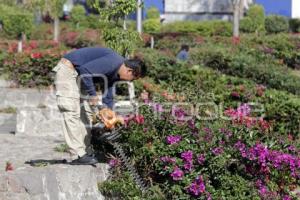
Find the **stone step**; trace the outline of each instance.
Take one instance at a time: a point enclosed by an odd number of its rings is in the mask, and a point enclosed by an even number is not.
[[[15,114],[4,113],[0,113],[0,134],[7,134],[12,133],[13,135],[16,131],[16,121],[17,115]]]
[[[24,135],[18,136],[10,134],[0,134],[0,200],[80,200],[84,199],[91,200],[104,199],[102,195],[98,192],[97,183],[106,180],[109,175],[108,170],[109,166],[105,163],[98,164],[96,167],[88,166],[76,166],[65,164],[56,164],[65,159],[70,161],[70,157],[68,153],[55,151],[55,148],[64,143],[63,136],[51,137],[47,136],[39,137],[35,137],[28,135]],[[10,162],[13,167],[13,171],[5,172],[6,162]],[[40,164],[33,167],[28,164],[24,164],[29,161],[33,161]]]
[[[89,166],[74,166],[61,164],[59,165],[53,165],[45,167],[28,167],[16,170],[17,171],[11,171],[0,174],[0,199],[3,200],[84,200],[102,200],[104,198],[98,189],[98,183],[105,181],[108,177],[108,165],[104,164],[99,164],[95,167]]]
[[[16,135],[18,136],[22,136],[26,135],[31,136],[45,136],[60,137],[63,135],[62,128],[62,117],[58,109],[44,108],[25,107],[23,108],[19,108],[17,111],[17,116],[16,123],[17,121],[16,131]]]
[[[6,108],[10,107],[15,108],[30,107],[39,108],[43,107],[52,108],[57,108],[56,99],[55,94],[53,90],[47,90],[29,89],[21,88],[23,89],[15,88],[1,88],[0,91],[0,95],[1,99],[0,104],[0,108]]]

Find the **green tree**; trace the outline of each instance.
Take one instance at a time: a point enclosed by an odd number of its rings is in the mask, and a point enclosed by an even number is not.
[[[40,10],[44,13],[46,13],[50,15],[54,20],[54,40],[57,41],[58,41],[59,37],[59,18],[62,14],[63,10],[63,6],[66,1],[67,0],[26,0],[25,5],[29,8],[36,10]]]
[[[19,39],[18,46],[18,52],[22,52],[22,43],[24,38],[26,38],[26,35],[30,35],[31,31],[33,27],[33,17],[32,13],[25,11],[19,7],[17,6],[10,6],[2,4],[1,6],[0,4],[0,19],[1,23],[3,26],[3,30],[7,37],[15,39]]]
[[[96,6],[98,6],[98,8],[100,15],[103,20],[113,21],[117,22],[115,23],[117,24],[121,18],[122,19],[124,20],[124,28],[126,31],[126,19],[127,15],[135,11],[137,4],[136,5],[136,0],[116,0],[111,3],[109,3],[107,2],[105,7],[103,8],[100,7],[98,3],[98,5],[94,4]]]
[[[86,17],[85,12],[86,14],[85,8],[81,5],[77,5],[75,6],[74,6],[71,12],[71,20],[72,22],[75,26],[77,28],[80,26],[80,22],[84,21],[85,19],[86,21]]]
[[[265,18],[264,9],[262,6],[258,5],[252,5],[248,11],[247,13],[247,17],[241,20],[240,28],[243,32],[247,32],[249,33],[254,32],[257,34],[264,32],[265,32]]]
[[[134,50],[138,44],[141,39],[138,33],[134,31],[127,31],[125,24],[126,16],[135,10],[137,5],[136,0],[116,0],[112,2],[106,0],[106,4],[104,8],[102,8],[98,5],[94,4],[100,13],[101,19],[99,23],[103,24],[104,21],[106,26],[102,28],[103,38],[107,46],[113,49],[123,56],[129,56]],[[123,31],[119,24],[120,19],[124,19],[124,24]]]

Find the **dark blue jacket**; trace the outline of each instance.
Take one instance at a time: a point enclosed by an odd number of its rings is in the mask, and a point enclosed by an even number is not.
[[[108,81],[108,88],[107,95],[103,96],[103,103],[112,108],[113,104],[113,100],[112,87],[114,82],[119,80],[118,71],[120,67],[124,62],[124,58],[112,50],[108,48],[93,47],[91,48],[84,48],[78,49],[67,54],[63,57],[72,62],[76,70],[81,78],[82,84],[87,93],[91,96],[95,96],[96,92],[93,80],[93,77],[97,76],[102,75],[106,76]]]
[[[183,50],[182,50],[176,55],[178,56],[176,56],[178,60],[184,61],[188,60],[189,54],[187,51]]]

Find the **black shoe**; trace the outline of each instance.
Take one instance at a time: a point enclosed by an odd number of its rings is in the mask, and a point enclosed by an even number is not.
[[[90,156],[87,154],[86,154],[81,157],[78,156],[79,158],[72,161],[71,164],[76,165],[93,165],[98,163],[97,157],[96,159],[94,156]]]

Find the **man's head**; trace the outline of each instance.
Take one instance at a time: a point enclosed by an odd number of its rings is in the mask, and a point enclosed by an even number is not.
[[[188,52],[189,50],[189,46],[185,44],[184,43],[181,47],[181,50],[184,50]]]
[[[118,73],[120,77],[121,80],[130,81],[143,77],[146,73],[146,68],[144,63],[141,59],[137,58],[133,58],[135,59],[129,59],[124,61],[124,62],[121,66]]]

